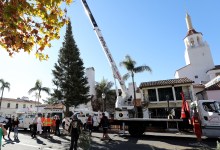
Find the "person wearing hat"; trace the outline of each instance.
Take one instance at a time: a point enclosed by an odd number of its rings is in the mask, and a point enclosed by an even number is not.
[[[83,122],[82,124],[81,120],[78,119],[77,115],[73,115],[72,118],[72,120],[70,124],[69,129],[71,136],[71,142],[70,149],[68,150],[77,150],[77,145],[80,133],[81,133],[81,129],[83,125]]]

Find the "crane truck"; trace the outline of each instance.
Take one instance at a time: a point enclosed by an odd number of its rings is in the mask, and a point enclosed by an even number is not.
[[[191,117],[190,112],[190,108],[195,108],[191,107],[187,107],[188,102],[182,97],[182,113],[190,115],[186,115],[180,119],[176,119],[154,118],[134,118],[138,115],[131,115],[131,114],[136,106],[129,103],[128,104],[130,96],[128,92],[123,79],[121,76],[109,49],[107,45],[95,19],[86,1],[87,0],[81,0],[82,4],[89,19],[92,25],[100,43],[107,58],[110,64],[113,74],[114,78],[118,80],[120,86],[122,91],[122,95],[118,93],[115,106],[115,112],[114,119],[111,120],[111,124],[118,125],[128,126],[128,132],[133,136],[139,136],[143,134],[146,130],[146,128],[153,127],[157,127],[161,129],[167,129],[174,126],[178,129],[183,128],[188,128],[192,129],[193,127],[192,123],[190,123]],[[192,106],[196,107],[199,112],[201,123],[203,134],[209,137],[216,137],[220,136],[220,107],[219,109],[220,102],[215,100],[201,100],[192,102]],[[208,106],[213,108],[211,112],[204,110],[204,104],[211,104]]]

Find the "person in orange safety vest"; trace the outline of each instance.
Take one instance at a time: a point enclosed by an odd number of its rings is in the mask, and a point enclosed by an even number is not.
[[[56,114],[52,119],[51,117],[52,122],[51,127],[51,133],[55,133],[56,123]]]
[[[42,125],[42,129],[44,133],[45,131],[45,127],[44,129],[45,126],[44,125],[45,115],[42,115],[41,119]]]
[[[199,118],[199,115],[197,110],[195,106],[193,113],[192,120],[193,129],[195,134],[197,138],[198,143],[200,143],[202,139],[201,136],[202,138],[202,133],[201,126]]]
[[[45,117],[43,124],[45,129],[44,132],[45,138],[49,137],[50,136],[50,132],[52,123],[52,121],[49,115],[48,114],[46,119]]]

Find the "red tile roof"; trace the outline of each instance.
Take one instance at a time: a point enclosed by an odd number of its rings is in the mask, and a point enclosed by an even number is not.
[[[171,85],[184,84],[191,83],[195,82],[187,78],[177,78],[179,79],[174,79],[162,80],[154,81],[146,82],[142,82],[139,87],[140,88],[151,87],[162,86]]]
[[[220,90],[220,81],[216,83],[204,89],[208,90],[206,91],[213,90]]]
[[[49,104],[43,109],[63,109],[64,107],[64,105],[60,103],[58,104]]]
[[[201,32],[197,32],[195,29],[191,29],[190,31],[189,29],[185,38],[191,35],[196,34],[203,34]]]
[[[39,103],[37,101],[29,100],[18,99],[8,98],[3,98],[2,101],[8,101],[19,102],[32,103]],[[39,104],[41,104],[40,101]]]
[[[220,65],[215,65],[215,67],[207,71],[207,72],[213,70],[220,70]]]

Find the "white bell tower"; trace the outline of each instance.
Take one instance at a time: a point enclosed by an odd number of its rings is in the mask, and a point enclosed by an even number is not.
[[[176,71],[175,76],[176,78],[187,77],[192,80],[196,83],[200,83],[207,82],[210,80],[209,76],[207,75],[207,71],[215,67],[214,64],[209,46],[207,42],[203,40],[203,36],[201,32],[197,32],[193,27],[192,23],[191,18],[187,12],[186,17],[186,21],[187,29],[188,29],[186,37],[184,38],[185,48],[185,58],[186,66]]]

